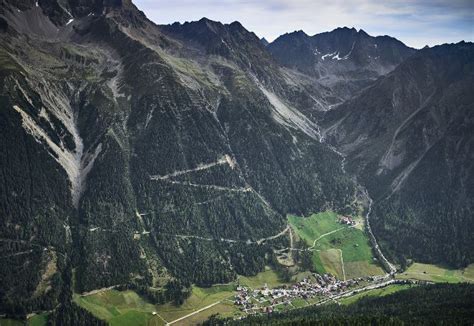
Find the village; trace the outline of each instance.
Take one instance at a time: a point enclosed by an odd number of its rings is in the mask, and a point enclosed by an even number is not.
[[[314,273],[312,275],[292,285],[269,289],[266,283],[263,288],[253,289],[242,286],[237,286],[237,293],[234,298],[234,303],[241,311],[249,314],[260,313],[272,313],[277,307],[282,305],[286,306],[290,305],[293,300],[298,299],[309,300],[319,296],[332,296],[346,291],[352,288],[358,287],[362,283],[376,281],[373,277],[358,278],[345,281],[338,280],[333,276],[329,274],[325,274],[321,275]]]

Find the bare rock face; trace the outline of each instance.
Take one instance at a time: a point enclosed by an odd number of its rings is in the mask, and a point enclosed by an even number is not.
[[[287,67],[299,71],[312,77],[320,83],[331,88],[340,101],[350,98],[354,93],[367,86],[380,76],[387,74],[405,59],[416,51],[406,46],[401,42],[388,36],[382,36],[374,37],[370,36],[362,30],[344,27],[329,32],[308,36],[303,30],[283,35],[268,45],[268,49],[278,62]]]

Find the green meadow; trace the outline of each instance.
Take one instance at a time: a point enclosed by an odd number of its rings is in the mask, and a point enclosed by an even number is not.
[[[301,217],[290,215],[288,218],[290,224],[297,234],[309,247],[313,249],[313,255],[312,259],[315,270],[319,273],[330,273],[336,276],[340,279],[343,279],[345,273],[346,279],[371,275],[376,275],[383,274],[383,270],[375,263],[370,244],[368,238],[363,230],[357,227],[352,227],[345,225],[339,223],[337,214],[331,211],[327,211],[306,217]],[[360,226],[361,218],[356,219]]]
[[[474,264],[469,265],[464,269],[457,270],[445,268],[445,267],[428,264],[417,263],[413,263],[404,273],[397,274],[397,278],[402,279],[414,279],[433,282],[459,283],[462,282],[474,282]]]

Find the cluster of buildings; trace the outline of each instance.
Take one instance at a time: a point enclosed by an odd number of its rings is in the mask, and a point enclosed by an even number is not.
[[[339,223],[352,226],[356,225],[356,222],[351,218],[353,217],[347,216],[342,216],[340,217],[339,218]]]
[[[307,278],[290,286],[284,286],[277,288],[269,289],[266,285],[262,288],[258,289],[252,289],[241,286],[237,286],[237,293],[234,299],[234,304],[239,307],[241,311],[248,313],[266,312],[270,313],[279,305],[289,305],[292,300],[299,298],[305,300],[313,298],[319,295],[330,295],[345,291],[351,286],[358,285],[358,280],[339,281],[334,277],[328,274],[321,275],[317,274],[313,274],[311,279]]]

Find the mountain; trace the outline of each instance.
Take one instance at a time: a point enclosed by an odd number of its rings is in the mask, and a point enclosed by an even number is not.
[[[50,311],[50,324],[102,324],[71,301],[81,294],[113,289],[131,289],[155,303],[182,303],[195,285],[203,287],[235,281],[239,275],[254,275],[270,266],[283,275],[289,270],[278,262],[281,251],[294,251],[295,271],[311,259],[288,223],[287,214],[303,216],[328,210],[345,215],[366,215],[366,228],[380,262],[394,270],[372,239],[377,238],[389,259],[404,268],[408,260],[462,266],[472,263],[473,169],[473,44],[461,43],[414,51],[391,37],[372,37],[359,30],[344,28],[310,37],[300,31],[284,35],[268,46],[237,22],[225,24],[207,19],[181,24],[155,25],[129,0],[0,0],[0,260],[0,314],[22,318],[31,313]],[[363,254],[373,263],[369,250]]]
[[[367,86],[377,78],[388,73],[404,60],[416,51],[406,46],[401,42],[389,36],[372,37],[362,30],[344,27],[327,32],[310,36],[302,31],[284,34],[268,45],[268,50],[280,64],[313,77],[320,83],[331,88],[341,100],[347,99],[357,91]]]
[[[262,40],[260,40],[264,46],[266,46],[270,44],[266,38],[264,37],[262,38],[260,39]]]
[[[389,249],[394,257],[403,262],[406,257],[422,261],[463,267],[473,261],[472,249],[474,245],[472,218],[474,214],[474,97],[471,89],[474,84],[474,43],[462,43],[425,48],[402,63],[395,70],[366,89],[361,94],[328,112],[325,118],[325,135],[333,141],[346,156],[346,167],[365,184],[376,203],[373,216],[374,233],[381,239],[385,250]]]
[[[0,15],[0,122],[1,214],[0,236],[2,258],[9,262],[0,266],[0,312],[21,316],[33,311],[53,310],[61,303],[61,321],[78,312],[68,305],[73,291],[79,293],[106,287],[124,286],[155,293],[162,300],[182,300],[191,282],[202,286],[234,280],[237,274],[253,275],[275,260],[275,255],[265,240],[284,233],[287,213],[305,214],[330,209],[346,213],[356,211],[354,182],[342,171],[340,156],[320,140],[320,132],[312,114],[323,107],[327,90],[279,66],[255,35],[236,23],[226,25],[205,19],[193,23],[158,26],[148,20],[130,1],[110,0],[26,0],[18,1],[2,0]],[[276,237],[283,245],[290,239]]]

